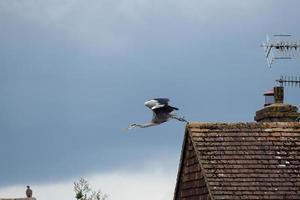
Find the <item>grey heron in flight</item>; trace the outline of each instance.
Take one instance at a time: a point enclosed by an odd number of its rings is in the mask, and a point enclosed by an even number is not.
[[[175,119],[179,121],[186,122],[187,122],[184,118],[180,117],[179,117],[172,111],[177,110],[179,109],[168,104],[169,100],[170,99],[164,98],[155,98],[145,102],[145,105],[153,111],[153,115],[152,119],[149,123],[141,124],[132,124],[127,128],[129,129],[136,128],[134,127],[144,128],[161,124],[162,123],[166,122],[170,119]]]

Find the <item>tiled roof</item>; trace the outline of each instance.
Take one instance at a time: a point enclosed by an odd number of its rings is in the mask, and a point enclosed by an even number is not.
[[[188,137],[190,137],[196,152],[198,160],[202,169],[207,186],[211,199],[228,199],[232,200],[237,199],[294,199],[300,200],[300,123],[296,122],[279,122],[275,123],[188,123],[187,130]]]

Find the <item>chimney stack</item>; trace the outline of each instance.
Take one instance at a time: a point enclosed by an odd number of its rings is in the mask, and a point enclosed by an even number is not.
[[[255,121],[260,122],[294,122],[300,115],[300,113],[298,113],[298,108],[295,106],[287,104],[284,104],[284,88],[280,86],[281,87],[274,87],[273,90],[273,95],[272,92],[268,92],[264,94],[266,100],[264,108],[256,112]]]
[[[284,100],[284,89],[281,85],[280,87],[274,87],[274,99],[275,103],[278,103],[283,104]]]

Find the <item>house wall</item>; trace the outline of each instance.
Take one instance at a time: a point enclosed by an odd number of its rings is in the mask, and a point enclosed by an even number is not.
[[[183,159],[179,176],[179,181],[175,195],[175,200],[210,200],[209,194],[207,188],[203,175],[201,171],[201,168],[197,159],[197,157],[191,141],[189,137],[188,137],[186,142],[185,148],[183,152]]]

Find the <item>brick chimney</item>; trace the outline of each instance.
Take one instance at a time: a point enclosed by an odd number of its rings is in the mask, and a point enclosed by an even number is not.
[[[264,108],[256,112],[255,121],[260,122],[291,122],[296,121],[296,120],[300,115],[300,113],[298,113],[298,108],[295,106],[287,104],[284,104],[284,88],[282,87],[274,87],[273,91],[274,93],[274,101],[270,100],[271,96],[272,96],[270,92],[266,93],[265,94],[266,100]],[[266,94],[269,94],[267,98]],[[274,102],[275,103],[270,103],[270,102]],[[268,98],[268,103],[267,101]]]

